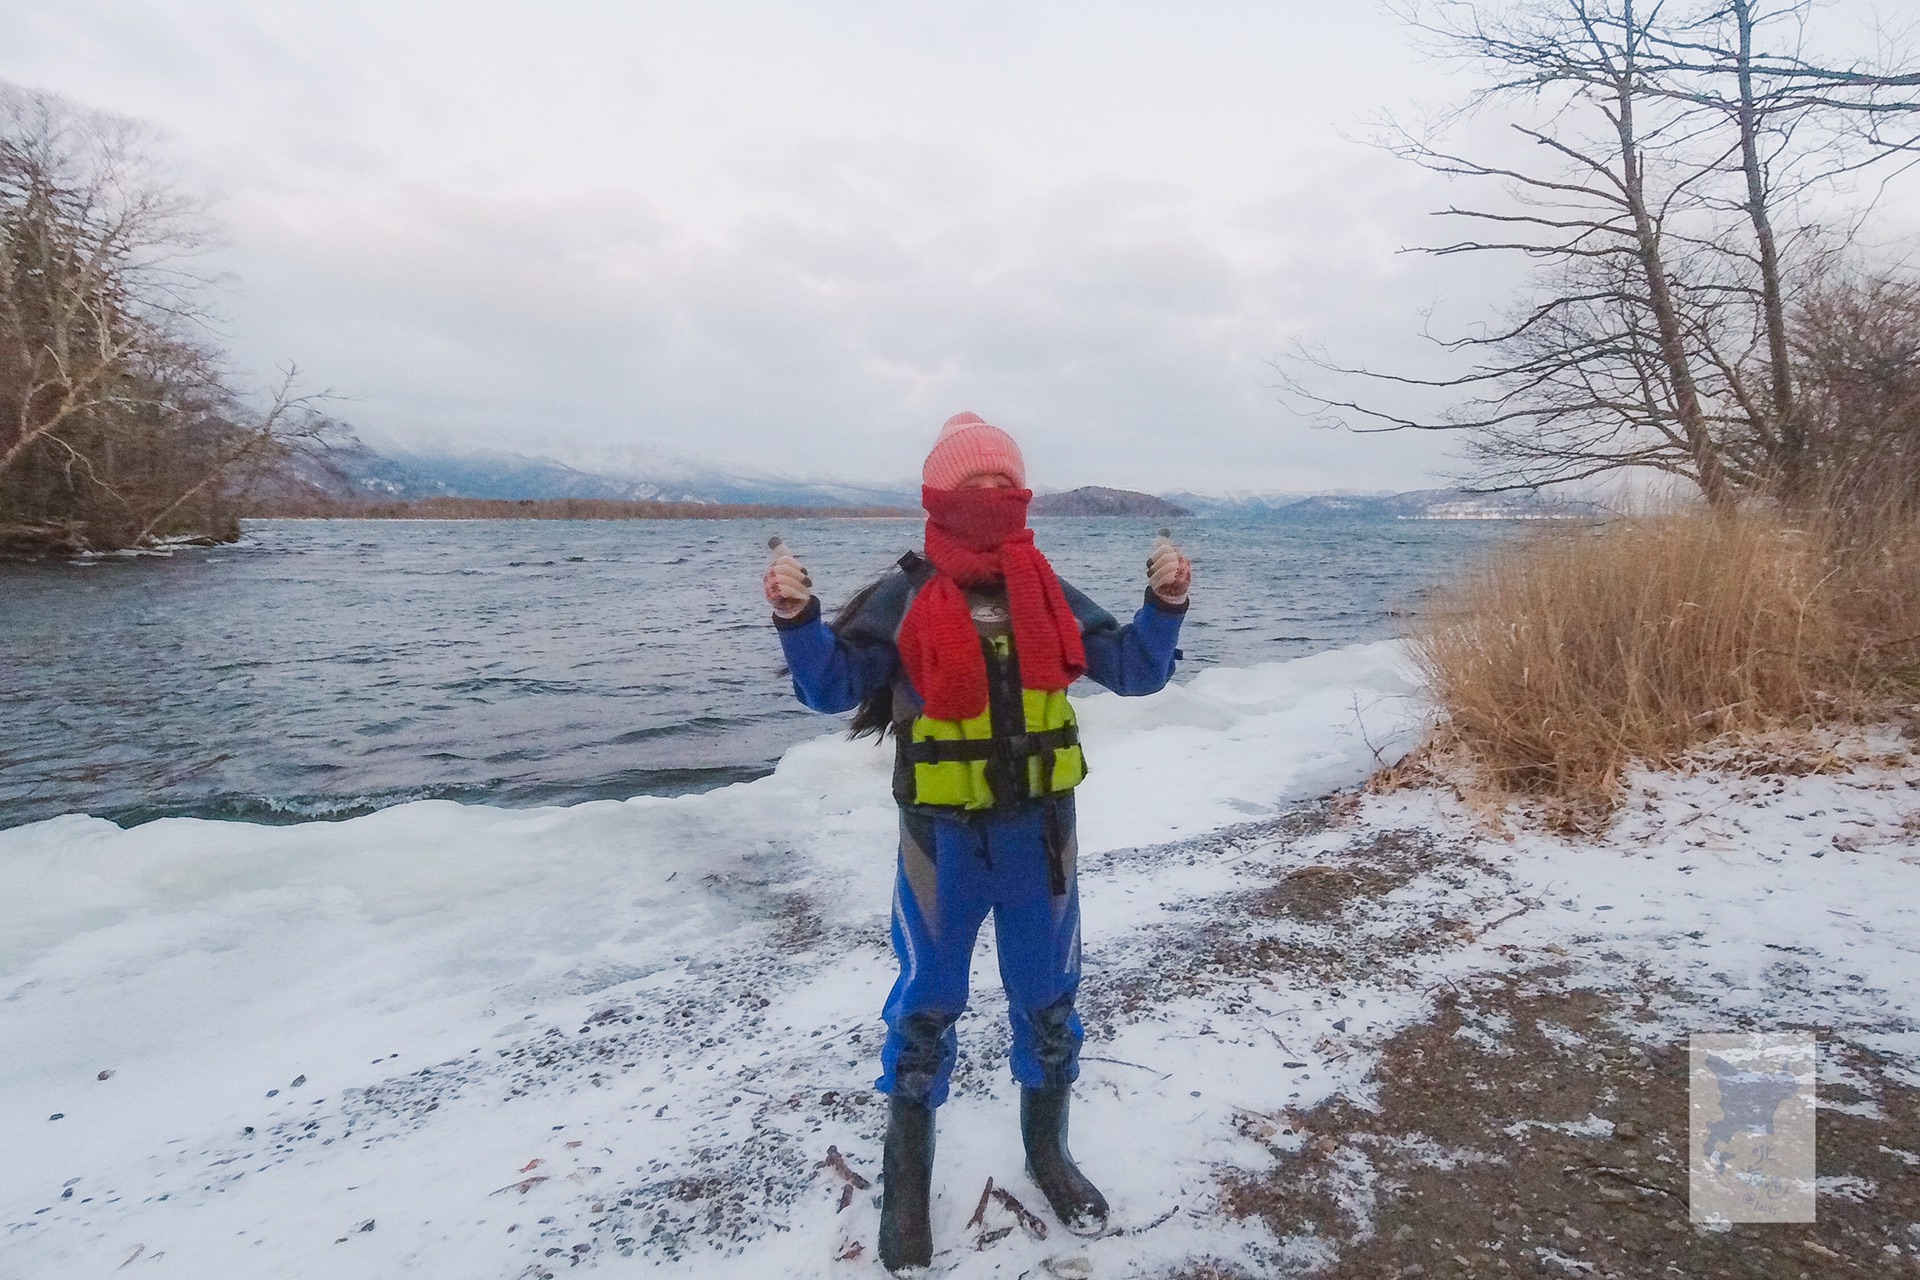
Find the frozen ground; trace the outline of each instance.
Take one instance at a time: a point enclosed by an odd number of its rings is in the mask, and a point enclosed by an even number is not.
[[[719,1277],[870,1275],[882,1100],[872,1094],[894,829],[882,751],[826,737],[790,752],[772,777],[700,796],[513,811],[424,802],[345,822],[283,828],[168,819],[128,831],[76,816],[0,833],[0,1139],[0,1275],[523,1277],[591,1267]],[[1094,771],[1081,797],[1089,1037],[1073,1147],[1115,1201],[1117,1232],[1089,1243],[1063,1237],[1022,1175],[997,982],[984,938],[954,1101],[942,1112],[936,1212],[939,1269],[952,1276],[1271,1274],[1337,1267],[1375,1247],[1396,1171],[1338,1116],[1391,1113],[1409,1040],[1446,1024],[1447,1042],[1499,1054],[1513,1019],[1471,994],[1501,980],[1535,1000],[1588,990],[1614,1002],[1550,1031],[1575,1076],[1580,1044],[1670,1042],[1690,1028],[1811,1025],[1871,1052],[1890,1088],[1920,1087],[1920,860],[1915,843],[1920,771],[1888,741],[1856,769],[1777,781],[1711,773],[1643,780],[1620,827],[1599,844],[1490,831],[1440,789],[1311,799],[1358,782],[1402,745],[1415,708],[1392,645],[1372,645],[1259,668],[1214,671],[1148,700],[1091,697],[1081,705]],[[1502,1099],[1500,1148],[1460,1155],[1397,1133],[1402,1162],[1499,1164],[1547,1136],[1612,1133],[1602,1114],[1517,1113]],[[973,1224],[988,1178],[1041,1218],[1037,1229],[997,1197]],[[1329,1220],[1275,1192],[1298,1184],[1325,1194]]]

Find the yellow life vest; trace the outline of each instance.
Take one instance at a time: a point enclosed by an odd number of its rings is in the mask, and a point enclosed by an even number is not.
[[[917,716],[900,748],[911,769],[912,803],[983,811],[1012,796],[1035,799],[1071,791],[1087,774],[1073,709],[1064,691],[1029,690],[1018,686],[1018,669],[1007,635],[982,637],[989,668],[989,706],[976,716],[958,721]]]

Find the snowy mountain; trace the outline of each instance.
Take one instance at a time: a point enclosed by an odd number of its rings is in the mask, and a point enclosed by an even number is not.
[[[1245,517],[1297,521],[1336,519],[1417,519],[1422,520],[1591,518],[1605,514],[1602,508],[1588,502],[1542,493],[1477,494],[1449,487],[1400,492],[1298,494],[1278,493],[1207,495],[1182,492],[1164,496],[1204,517]]]
[[[606,446],[572,456],[571,462],[499,450],[379,451],[342,428],[320,449],[296,457],[271,491],[342,499],[456,497],[506,500],[579,498],[822,507],[883,506],[916,509],[920,490],[915,479],[873,484],[828,477],[797,477],[746,468],[730,468],[645,445]],[[1546,495],[1521,493],[1478,495],[1446,487],[1405,492],[1333,493],[1145,494],[1093,486],[1038,495],[1034,514],[1095,515],[1120,513],[1273,519],[1290,521],[1340,519],[1546,519],[1602,515],[1592,504]]]
[[[575,498],[832,507],[873,506],[917,507],[917,485],[868,485],[831,479],[817,480],[731,469],[640,446],[596,451],[577,466],[551,458],[497,450],[451,451],[378,451],[344,428],[319,447],[294,457],[275,489],[341,499],[455,497],[510,500]]]

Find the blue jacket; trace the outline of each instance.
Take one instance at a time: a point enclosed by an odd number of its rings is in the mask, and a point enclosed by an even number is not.
[[[895,638],[913,600],[932,574],[923,558],[911,552],[877,583],[837,629],[823,621],[817,597],[796,619],[774,619],[799,701],[816,712],[845,713],[883,690],[891,691],[890,719],[897,729],[918,717],[924,705],[900,663]],[[1150,593],[1126,626],[1062,578],[1060,584],[1067,603],[1080,625],[1087,658],[1087,677],[1124,697],[1157,693],[1171,679],[1179,652],[1176,644],[1187,605],[1169,606]]]

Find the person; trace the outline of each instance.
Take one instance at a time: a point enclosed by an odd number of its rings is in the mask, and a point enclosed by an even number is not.
[[[991,909],[1012,1027],[1011,1069],[1021,1088],[1020,1122],[1029,1173],[1062,1223],[1080,1235],[1104,1230],[1109,1205],[1068,1151],[1068,1109],[1083,1033],[1075,1008],[1081,965],[1073,790],[1088,770],[1067,689],[1082,674],[1124,696],[1160,690],[1172,676],[1192,572],[1190,560],[1163,535],[1149,558],[1145,602],[1126,626],[1056,575],[1033,541],[1024,461],[1013,438],[970,412],[946,421],[923,467],[924,554],[909,553],[826,623],[808,571],[778,539],[763,583],[798,698],[814,711],[857,711],[853,729],[889,732],[897,739],[892,790],[901,814],[891,936],[901,970],[882,1011],[887,1028],[877,1088],[889,1096],[878,1256],[890,1271],[931,1265],[929,1201],[934,1150],[934,1113],[945,1100],[957,1052],[954,1024],[967,1005],[970,960],[978,929]]]

